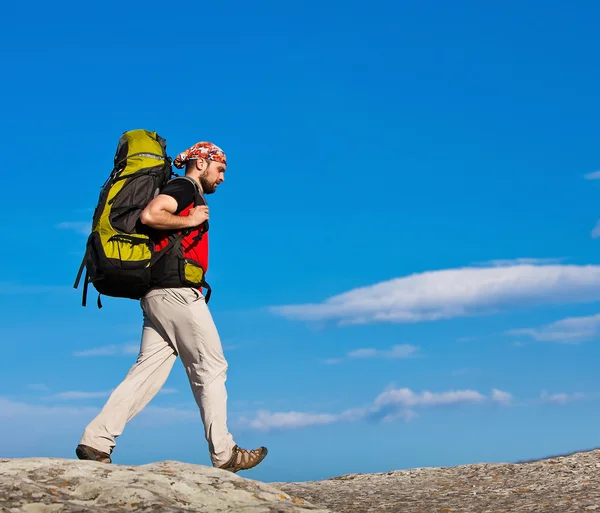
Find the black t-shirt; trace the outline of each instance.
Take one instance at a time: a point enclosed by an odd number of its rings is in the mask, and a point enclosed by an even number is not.
[[[196,191],[195,185],[189,179],[179,179],[170,181],[161,191],[160,194],[166,194],[173,197],[177,202],[177,209],[174,215],[177,215],[188,206],[194,202]]]

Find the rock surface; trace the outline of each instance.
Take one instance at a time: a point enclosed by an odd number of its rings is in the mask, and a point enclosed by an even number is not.
[[[243,478],[238,475],[210,467],[169,461],[138,466],[130,466],[56,458],[26,458],[22,459],[0,459],[0,512],[5,513],[27,513],[148,512],[193,512],[280,513],[330,513],[327,509],[315,507],[300,499],[295,499],[267,484]]]
[[[312,503],[327,507],[338,513],[455,513],[500,513],[575,512],[600,511],[600,449],[565,456],[514,464],[477,464],[437,468],[423,468],[374,474],[350,474],[321,481],[297,483],[269,483],[293,496],[302,498]]]
[[[139,466],[109,465],[93,462],[51,458],[0,459],[0,513],[166,512],[315,513],[475,513],[600,512],[600,449],[531,462],[463,465],[454,467],[422,468],[373,474],[350,474],[321,481],[293,483],[262,483],[211,467],[168,461]]]

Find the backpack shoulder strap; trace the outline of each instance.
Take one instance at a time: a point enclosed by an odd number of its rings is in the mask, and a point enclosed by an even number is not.
[[[187,180],[193,184],[196,192],[194,200],[194,206],[203,205],[207,205],[207,201],[198,184],[195,180],[185,175],[181,175],[171,179],[170,181],[181,179]],[[201,240],[203,232],[208,231],[209,227],[209,222],[206,220],[203,226],[203,230],[201,230],[195,240]],[[191,233],[192,229],[189,229],[184,232],[187,234]]]
[[[184,179],[192,183],[194,186],[196,193],[194,201],[194,206],[203,205],[207,205],[207,201],[198,184],[195,180],[185,175],[181,176],[178,176],[172,179],[171,181],[182,179]]]

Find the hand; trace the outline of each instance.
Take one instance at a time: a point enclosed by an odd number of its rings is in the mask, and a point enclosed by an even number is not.
[[[209,219],[209,208],[205,204],[200,206],[196,206],[191,209],[188,213],[188,218],[190,222],[190,227],[195,227],[199,226]]]

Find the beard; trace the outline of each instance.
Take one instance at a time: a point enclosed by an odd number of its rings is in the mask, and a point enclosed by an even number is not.
[[[201,183],[204,194],[212,194],[216,192],[217,186],[216,182],[210,182],[207,178],[203,177],[200,177],[200,183]]]

